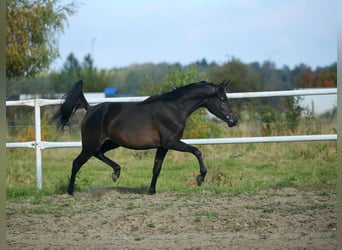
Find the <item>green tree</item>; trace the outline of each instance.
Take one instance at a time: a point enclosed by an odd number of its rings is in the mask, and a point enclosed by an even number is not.
[[[67,58],[64,64],[60,73],[52,74],[51,77],[54,87],[54,89],[58,92],[64,92],[68,90],[71,86],[74,83],[78,80],[81,79],[81,70],[82,68],[78,60],[74,55],[73,53],[70,53]]]
[[[115,73],[105,70],[98,70],[94,65],[94,61],[90,54],[86,55],[83,60],[82,63],[77,59],[73,53],[70,53],[66,59],[61,70],[62,71],[51,73],[50,78],[54,90],[61,93],[65,92],[78,80],[82,79],[84,82],[83,90],[87,92],[102,92],[105,87],[113,85],[113,81],[115,78]]]
[[[6,37],[7,41],[6,56],[6,75],[7,79],[19,77],[30,77],[34,76],[48,68],[53,60],[57,58],[59,54],[58,49],[58,36],[64,29],[65,22],[67,21],[67,17],[75,13],[76,7],[74,3],[70,3],[65,5],[60,5],[58,0],[6,0],[6,14],[7,30]]]
[[[144,79],[143,84],[144,88],[142,92],[143,95],[150,95],[165,92],[185,85],[191,83],[203,80],[208,80],[206,74],[202,72],[198,72],[197,67],[195,64],[185,67],[178,64],[168,66],[168,69],[165,78],[162,82],[154,82],[149,79]]]
[[[87,54],[84,58],[81,67],[80,75],[79,79],[83,79],[86,84],[85,85],[84,89],[85,91],[94,92],[103,92],[105,87],[110,86],[112,80],[110,76],[114,74],[109,74],[109,71],[103,70],[98,70],[94,65],[94,61],[91,55]]]
[[[234,92],[253,91],[260,89],[260,81],[259,76],[252,71],[250,67],[249,67],[238,59],[234,58],[221,66],[218,65],[212,69],[212,70],[209,74],[210,79],[217,82],[221,82],[224,80],[229,80],[232,84],[228,87],[230,92]]]
[[[94,70],[94,61],[90,54],[87,54],[84,58],[83,65],[83,69],[87,71],[88,72],[90,73],[88,74],[92,74]]]
[[[74,55],[73,53],[70,53],[66,60],[66,61],[63,66],[62,72],[64,72],[70,76],[75,78],[76,81],[80,76],[81,68],[81,66],[78,60]]]

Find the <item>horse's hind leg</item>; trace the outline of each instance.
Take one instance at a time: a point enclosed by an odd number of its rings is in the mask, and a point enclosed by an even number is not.
[[[74,189],[75,179],[78,171],[79,171],[83,164],[85,164],[89,159],[92,155],[84,150],[82,150],[82,151],[79,155],[73,162],[73,163],[70,180],[68,189],[68,193],[71,195],[73,195]]]
[[[116,148],[119,147],[119,146],[110,141],[106,141],[101,147],[100,151],[99,151],[94,154],[95,157],[105,163],[110,166],[113,170],[112,178],[115,183],[118,179],[120,175],[121,168],[120,165],[110,159],[103,154],[108,151]]]
[[[155,194],[156,191],[155,191],[157,179],[160,173],[162,164],[165,157],[168,151],[167,149],[162,148],[158,148],[156,153],[153,170],[153,176],[151,181],[150,190],[150,194]]]
[[[118,179],[120,175],[120,171],[121,169],[120,165],[119,165],[104,155],[103,152],[99,151],[94,154],[95,157],[100,160],[107,164],[111,167],[113,168],[113,171],[112,178],[115,183]]]

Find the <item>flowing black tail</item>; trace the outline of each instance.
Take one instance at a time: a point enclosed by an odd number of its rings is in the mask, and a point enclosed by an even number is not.
[[[69,120],[71,116],[77,109],[82,108],[88,110],[89,106],[89,104],[85,98],[82,90],[83,82],[82,80],[78,80],[65,95],[64,97],[65,101],[64,102],[61,106],[60,108],[52,118],[51,120],[56,122],[57,123],[57,127],[62,129],[63,130],[65,126],[69,125]]]

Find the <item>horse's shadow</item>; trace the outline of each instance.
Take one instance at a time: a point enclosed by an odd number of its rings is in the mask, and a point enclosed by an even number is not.
[[[148,187],[143,186],[143,187],[136,188],[128,187],[93,187],[89,189],[86,191],[84,192],[92,196],[102,196],[109,193],[114,192],[116,192],[124,194],[138,194],[145,195],[149,194]]]

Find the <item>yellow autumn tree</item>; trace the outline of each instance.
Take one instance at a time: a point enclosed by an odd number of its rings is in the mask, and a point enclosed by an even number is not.
[[[7,30],[6,37],[7,41],[6,56],[6,75],[7,79],[18,77],[31,77],[47,69],[53,60],[57,58],[59,54],[58,49],[58,35],[63,32],[67,17],[75,13],[77,7],[73,2],[65,5],[60,5],[58,0],[6,0],[6,14]]]

